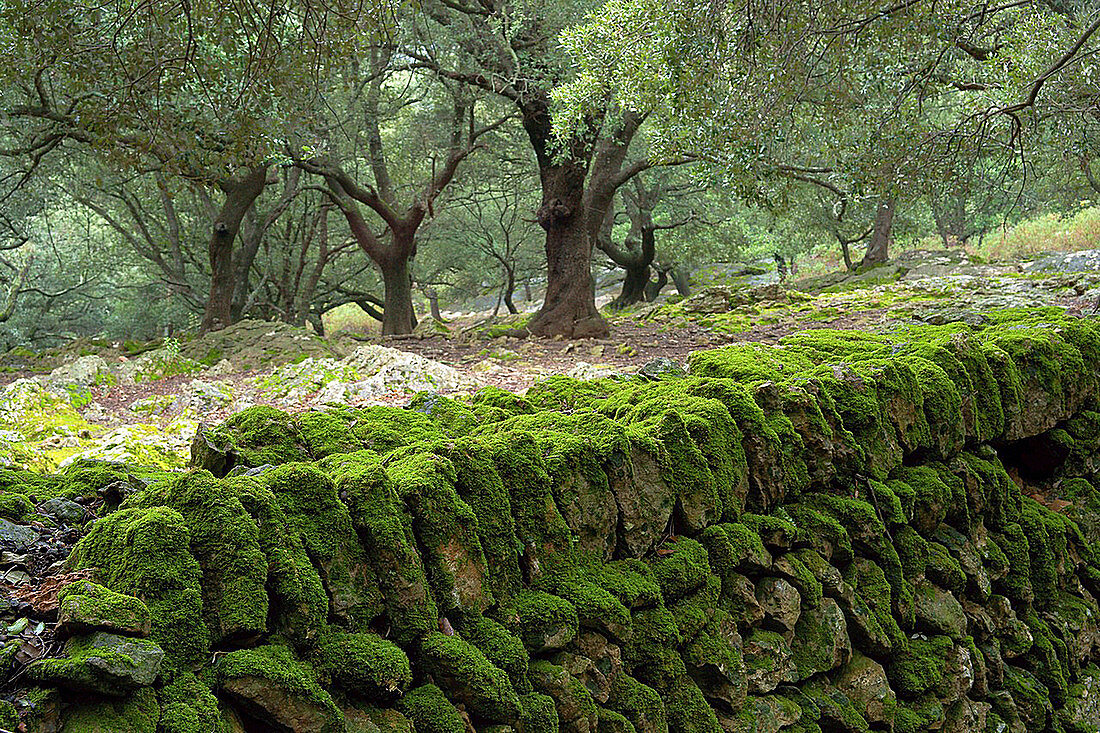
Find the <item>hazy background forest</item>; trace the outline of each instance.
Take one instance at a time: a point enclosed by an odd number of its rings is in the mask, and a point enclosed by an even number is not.
[[[1094,2],[937,3],[848,0],[791,7],[771,2],[648,2],[644,0],[431,0],[416,4],[212,3],[83,3],[5,2],[0,9],[0,348],[49,346],[82,335],[139,340],[259,318],[327,329],[405,333],[434,311],[536,312],[529,328],[540,335],[602,335],[608,326],[594,308],[588,271],[620,308],[663,292],[686,294],[701,267],[753,261],[798,276],[875,264],[901,248],[963,248],[988,261],[1046,250],[1091,248],[1100,242],[1100,103]]]

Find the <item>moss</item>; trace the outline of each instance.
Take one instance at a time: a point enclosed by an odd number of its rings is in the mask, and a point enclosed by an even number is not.
[[[124,509],[96,521],[87,535],[76,544],[66,564],[67,569],[98,568],[97,579],[112,590],[140,598],[149,608],[152,619],[152,638],[166,651],[165,668],[197,666],[206,660],[210,636],[204,621],[200,565],[189,552],[190,536],[183,516],[173,509],[158,507],[149,509]]]
[[[901,526],[894,532],[894,543],[906,577],[912,579],[923,574],[927,566],[929,558],[929,543],[909,526]]]
[[[597,733],[636,733],[636,730],[632,723],[619,713],[600,707],[597,712],[598,718],[597,729]]]
[[[541,591],[528,590],[517,593],[512,602],[515,615],[514,627],[527,648],[537,652],[544,648],[548,640],[553,639],[556,645],[563,645],[576,636],[578,628],[578,616],[575,607],[564,599]]]
[[[1052,706],[1048,689],[1031,674],[1025,670],[1019,669],[1007,664],[1004,671],[1004,688],[1011,693],[1013,703],[1029,733],[1036,733],[1047,730],[1047,725]]]
[[[669,603],[668,608],[675,618],[680,638],[685,644],[696,637],[719,610],[721,587],[721,580],[716,575],[711,575],[706,578],[705,584],[695,592],[676,601]]]
[[[616,389],[614,383],[607,379],[583,380],[557,375],[553,375],[538,381],[529,388],[524,398],[529,405],[536,410],[567,411],[591,408],[594,402],[604,399]]]
[[[990,528],[1003,531],[1008,525],[1019,521],[1021,506],[1021,493],[994,454],[982,456],[970,453],[963,453],[959,459],[969,472],[968,478],[973,485],[983,507],[982,520]]]
[[[454,466],[447,458],[427,453],[405,453],[397,452],[387,461],[386,468],[398,492],[413,517],[412,529],[418,543],[428,580],[437,603],[444,612],[473,609],[480,610],[493,603],[492,593],[483,581],[488,575],[487,565],[477,532],[477,520],[471,508],[458,496],[455,486],[457,478]]]
[[[308,460],[309,456],[301,437],[290,415],[274,408],[260,405],[248,408],[232,416],[210,433],[210,439],[235,453],[246,466],[276,465],[290,462]]]
[[[994,536],[990,538],[1007,560],[1008,572],[1006,576],[995,582],[995,587],[1001,589],[1004,595],[1017,602],[1027,605],[1033,601],[1034,597],[1031,581],[1031,558],[1030,543],[1028,537],[1020,525],[1015,523],[1007,526],[999,537]]]
[[[685,733],[720,733],[723,729],[719,724],[713,708],[708,704],[698,686],[688,677],[684,676],[675,682],[667,691],[666,713],[670,730],[681,731]]]
[[[1031,633],[1034,642],[1024,658],[1029,669],[1034,676],[1046,689],[1052,704],[1057,708],[1064,707],[1069,693],[1067,681],[1069,675],[1067,650],[1064,641],[1056,636],[1049,625],[1038,617],[1034,612],[1029,612],[1024,619]]]
[[[353,460],[321,462],[322,468],[334,474],[336,490],[345,503],[353,526],[360,536],[364,555],[373,566],[384,601],[385,612],[394,636],[399,643],[410,643],[421,635],[437,628],[439,613],[430,592],[425,570],[412,533],[412,521],[394,485],[375,454],[364,452],[355,456]]]
[[[649,566],[640,560],[620,560],[593,567],[586,568],[585,575],[595,583],[615,596],[626,609],[633,610],[658,604],[662,599],[661,591]]]
[[[748,569],[752,566],[771,567],[771,557],[766,549],[759,533],[749,526],[737,522],[710,526],[696,538],[707,550],[709,563],[712,569],[724,579],[732,573]],[[790,531],[784,525],[781,531]]]
[[[383,454],[399,447],[426,440],[431,440],[443,437],[443,432],[438,424],[425,414],[416,411],[386,406],[373,406],[364,408],[346,409],[346,413],[352,422],[351,430],[364,448]]]
[[[952,557],[946,548],[938,543],[933,542],[928,544],[928,561],[926,573],[927,578],[938,586],[954,593],[962,592],[966,585],[966,577],[958,561]]]
[[[819,554],[812,550],[801,550],[792,552],[782,556],[783,570],[794,587],[798,590],[803,608],[810,608],[817,607],[823,599],[824,591],[822,583],[817,576],[821,573],[814,571],[824,569],[829,565]]]
[[[950,638],[943,636],[935,636],[928,639],[916,638],[909,640],[907,648],[895,651],[894,656],[886,666],[886,672],[892,686],[901,697],[912,700],[939,685],[943,678],[948,660],[953,648]]]
[[[157,729],[159,733],[222,733],[228,731],[219,711],[217,699],[210,689],[190,672],[177,674],[174,679],[159,690],[158,697],[160,704],[160,719]]]
[[[331,629],[322,635],[314,657],[316,671],[331,680],[332,685],[352,695],[374,700],[392,700],[403,694],[412,681],[410,662],[404,651],[395,644],[376,635],[364,633],[349,633],[336,629]]]
[[[921,733],[941,727],[945,717],[945,712],[941,702],[931,697],[925,697],[915,702],[909,703],[899,701],[896,712],[894,729],[895,733]]]
[[[363,447],[359,439],[353,432],[345,413],[341,411],[311,411],[299,415],[296,420],[296,426],[303,442],[310,455],[315,459],[321,459],[329,455],[356,451]]]
[[[114,592],[104,587],[85,580],[78,580],[62,588],[58,595],[60,616],[78,624],[85,630],[95,629],[116,630],[137,635],[139,630],[148,630],[150,626],[150,615],[148,607],[140,600],[132,596]]]
[[[155,692],[150,688],[144,688],[123,700],[111,700],[103,699],[93,700],[81,705],[71,707],[65,712],[61,733],[156,733],[160,713]]]
[[[847,564],[853,556],[853,546],[848,532],[842,524],[834,517],[805,504],[792,504],[784,507],[800,530],[800,535],[817,551],[839,565]]]
[[[668,727],[665,709],[661,696],[656,691],[640,682],[625,672],[621,672],[612,678],[607,706],[627,718],[638,731],[667,731]]]
[[[515,720],[520,714],[520,700],[505,672],[495,666],[476,648],[456,634],[449,636],[435,631],[423,639],[420,648],[420,663],[428,674],[439,681],[447,680],[446,685],[454,697],[462,701],[470,712],[480,717],[502,722]]]
[[[1060,558],[1054,542],[1060,530],[1056,523],[1049,522],[1047,516],[1050,511],[1029,497],[1023,499],[1020,520],[1020,526],[1027,538],[1030,563],[1030,580],[1036,599],[1041,602],[1053,596],[1058,580]]]
[[[912,524],[924,537],[929,538],[939,525],[947,516],[951,508],[953,497],[951,488],[944,483],[939,472],[932,466],[921,465],[901,468],[894,476],[904,482],[913,492]]]
[[[811,369],[814,363],[797,349],[771,345],[750,343],[730,345],[717,349],[693,352],[688,359],[690,372],[697,376],[730,378],[742,382],[767,381],[779,381]]]
[[[680,537],[659,547],[655,558],[650,561],[654,579],[659,585],[666,600],[671,600],[683,596],[703,584],[711,571],[707,551],[702,544],[694,540]]]
[[[515,537],[529,575],[570,575],[577,569],[572,532],[556,505],[553,495],[550,476],[536,435],[526,431],[507,431],[492,435],[478,436],[477,441],[488,452],[508,494],[515,530]]]
[[[745,514],[740,518],[739,523],[758,535],[766,547],[785,549],[795,544],[799,538],[799,531],[797,526],[789,520],[780,516],[749,514]]]
[[[218,658],[214,666],[214,673],[219,686],[223,687],[236,679],[259,678],[276,686],[283,692],[308,702],[312,706],[324,712],[325,724],[318,733],[325,733],[343,730],[343,715],[329,694],[317,684],[315,672],[311,665],[296,658],[289,648],[280,644],[269,644],[258,647],[229,652]]]
[[[623,650],[624,663],[633,666],[634,673],[652,686],[662,689],[686,672],[683,662],[676,650],[683,644],[675,617],[664,605],[637,611],[633,616],[634,634],[630,642]]]
[[[906,638],[899,627],[898,621],[893,612],[892,589],[882,569],[870,560],[857,558],[845,571],[845,579],[853,588],[869,609],[895,650],[903,648],[906,643]]]
[[[559,720],[554,700],[549,696],[536,693],[528,693],[521,698],[522,713],[520,719],[520,729],[525,733],[556,733],[559,729]]]
[[[597,584],[584,579],[587,574],[582,572],[578,577],[563,579],[555,579],[548,589],[567,601],[576,609],[579,625],[598,631],[621,643],[629,639],[631,635],[631,618],[628,610],[615,595]]]
[[[8,701],[0,701],[0,728],[10,731],[16,731],[20,723],[20,719],[17,711],[14,705]]]
[[[28,515],[34,511],[34,505],[24,496],[19,493],[0,493],[0,518],[6,519],[18,522],[25,519]]]
[[[498,623],[479,614],[467,614],[462,617],[459,624],[461,634],[470,643],[479,649],[492,664],[506,672],[515,690],[521,693],[530,693],[530,683],[527,678],[529,662],[528,654],[521,640]]]
[[[500,411],[509,416],[535,413],[535,408],[523,397],[494,386],[485,386],[468,397],[469,404],[476,406],[482,406]]]
[[[412,721],[417,733],[465,733],[466,725],[461,715],[447,699],[439,688],[432,684],[427,684],[412,690],[401,698],[397,706],[400,712]]]

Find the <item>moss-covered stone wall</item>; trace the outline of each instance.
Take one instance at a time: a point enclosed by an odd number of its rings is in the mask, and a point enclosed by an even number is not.
[[[520,396],[490,388],[459,400],[423,393],[406,408],[342,408],[296,415],[257,406],[197,435],[191,473],[146,475],[114,467],[118,508],[90,525],[67,562],[67,570],[94,568],[97,584],[140,599],[151,613],[150,639],[165,652],[155,682],[134,689],[90,692],[55,670],[81,660],[30,665],[30,677],[61,712],[65,731],[412,731],[426,733],[575,731],[592,733],[898,731],[1080,732],[1100,730],[1098,604],[1100,589],[1100,322],[1004,312],[984,329],[959,326],[906,328],[883,334],[807,330],[773,345],[740,345],[694,354],[689,378],[590,381],[551,377]],[[9,473],[0,478],[8,492],[77,494],[108,481]]]

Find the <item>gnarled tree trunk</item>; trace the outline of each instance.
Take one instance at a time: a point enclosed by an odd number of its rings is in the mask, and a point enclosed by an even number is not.
[[[266,182],[267,165],[257,165],[238,178],[223,181],[218,184],[225,196],[224,202],[214,221],[208,246],[208,254],[211,267],[211,284],[200,329],[203,333],[224,328],[233,322],[232,303],[236,282],[236,274],[233,261],[233,247],[239,231],[242,219],[262,192]]]
[[[890,199],[885,199],[880,202],[870,241],[861,264],[862,268],[887,262],[889,255],[888,249],[892,234],[892,227],[895,211],[895,202]]]

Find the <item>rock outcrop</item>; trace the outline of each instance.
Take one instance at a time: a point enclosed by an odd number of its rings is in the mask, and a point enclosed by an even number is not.
[[[776,346],[733,346],[692,355],[689,375],[604,379],[547,378],[520,397],[490,388],[458,400],[423,392],[406,408],[348,407],[291,415],[269,407],[253,407],[195,437],[192,471],[128,473],[124,466],[94,480],[84,464],[56,477],[2,471],[4,490],[41,500],[116,493],[74,548],[63,570],[93,574],[61,595],[62,626],[74,635],[63,650],[29,664],[36,687],[9,694],[27,729],[51,716],[67,731],[412,731],[426,733],[583,731],[592,733],[897,731],[1075,732],[1100,730],[1100,554],[1100,320],[987,312],[989,325],[918,326],[883,334],[818,330],[791,335]]]

